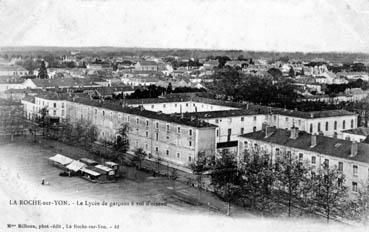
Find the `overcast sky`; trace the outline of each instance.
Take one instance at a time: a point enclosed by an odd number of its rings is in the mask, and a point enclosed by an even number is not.
[[[53,46],[111,46],[134,47],[187,48],[263,50],[284,51],[342,51],[369,52],[369,0],[346,1],[342,0],[226,0],[72,0],[0,0],[0,46],[34,45]]]

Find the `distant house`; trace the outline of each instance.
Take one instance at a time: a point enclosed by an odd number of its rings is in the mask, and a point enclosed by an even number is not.
[[[159,70],[159,66],[157,62],[151,61],[138,61],[135,66],[135,70],[142,71],[157,71]]]
[[[97,84],[94,81],[87,78],[86,79],[78,78],[73,78],[53,79],[40,79],[36,78],[38,79],[27,79],[24,83],[24,84],[26,88],[37,89],[42,89],[63,88],[70,88],[89,87],[97,87],[101,86]]]
[[[14,65],[8,65],[0,64],[0,76],[23,76],[28,74],[29,73],[28,70],[27,70],[20,66]]]
[[[219,64],[218,60],[210,60],[206,61],[203,65],[203,68],[206,69],[213,69],[215,67],[219,66]]]
[[[9,89],[23,89],[27,88],[22,84],[24,83],[24,79],[20,78],[10,77],[6,77],[8,78],[0,78],[0,92],[2,92]]]
[[[343,77],[349,80],[355,81],[354,80],[362,79],[364,81],[369,81],[369,75],[367,73],[363,72],[341,72],[337,73],[337,76]]]

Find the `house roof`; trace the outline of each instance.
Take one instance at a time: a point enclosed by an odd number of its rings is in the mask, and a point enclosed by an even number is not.
[[[42,79],[36,78],[38,79],[33,79],[31,80],[36,86],[44,88],[51,87],[67,87],[86,86],[96,85],[94,80],[87,78],[70,78],[46,79]]]
[[[157,62],[153,61],[141,60],[143,61],[136,62],[143,66],[156,66],[159,64]]]
[[[317,142],[315,147],[311,147],[311,137],[312,135],[302,131],[298,132],[298,139],[290,139],[290,130],[271,128],[271,134],[267,137],[265,137],[265,131],[258,131],[238,136],[251,139],[275,144],[318,153],[330,156],[344,159],[369,163],[369,144],[363,143],[358,143],[358,151],[357,155],[352,157],[350,156],[351,150],[351,146],[353,142],[346,140],[339,139],[318,135],[317,136]]]
[[[344,133],[347,133],[359,135],[368,136],[369,134],[369,128],[361,127],[357,127],[359,128],[350,129],[341,131]]]
[[[8,65],[0,64],[0,71],[19,71],[26,72],[28,71],[24,68],[20,66],[14,65]]]
[[[212,127],[216,127],[216,126],[205,122],[201,120],[193,120],[189,118],[183,117],[173,114],[165,114],[158,112],[149,111],[139,107],[126,107],[121,104],[121,102],[117,103],[117,102],[111,103],[113,102],[99,101],[90,99],[86,97],[71,96],[68,94],[64,94],[49,93],[38,96],[38,97],[51,100],[66,100],[72,102],[78,103],[95,107],[104,108],[108,110],[116,111],[125,113],[130,114],[137,115],[148,118],[156,119],[162,121],[166,121],[198,128]]]
[[[211,111],[193,112],[183,114],[186,116],[196,116],[200,118],[206,119],[232,117],[243,116],[250,115],[254,115],[261,114],[257,112],[252,110],[241,109],[230,109],[232,110],[227,110]]]

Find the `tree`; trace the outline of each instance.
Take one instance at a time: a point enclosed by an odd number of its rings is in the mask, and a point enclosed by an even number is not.
[[[364,184],[362,184],[362,188],[360,188],[358,192],[354,196],[354,198],[350,200],[348,206],[345,211],[347,216],[362,222],[366,225],[369,221],[369,183],[367,182]]]
[[[270,73],[274,79],[274,80],[278,80],[282,79],[283,75],[283,73],[279,70],[281,69],[275,68],[270,68],[268,71],[269,75]]]
[[[329,222],[332,213],[338,213],[345,204],[345,200],[347,195],[348,188],[344,184],[345,180],[345,176],[339,171],[338,171],[337,167],[330,168],[325,163],[320,169],[318,174],[313,177],[314,185],[314,199],[317,206],[323,208],[326,214],[327,222]]]
[[[190,164],[189,166],[196,178],[196,182],[198,190],[198,200],[200,203],[201,197],[201,189],[203,177],[203,172],[207,170],[208,170],[206,163],[206,159],[204,158],[203,153],[199,152],[198,157],[198,159],[191,163]]]
[[[167,91],[166,89],[167,94],[168,94],[172,93],[173,90],[171,82],[168,84]]]
[[[47,71],[46,64],[45,66],[45,61],[43,60],[42,59],[38,73],[38,78],[45,79],[49,78]]]
[[[211,183],[214,187],[215,192],[222,198],[228,203],[227,215],[231,214],[230,213],[230,202],[236,199],[239,192],[240,187],[239,187],[242,182],[241,175],[240,171],[238,169],[234,154],[223,152],[220,158],[216,160],[214,166],[212,167],[211,178]]]
[[[128,137],[129,127],[127,123],[122,123],[117,132],[116,140],[113,147],[115,151],[122,153],[124,156],[126,153],[129,149],[129,141]],[[121,159],[125,157],[120,156]]]
[[[292,202],[294,200],[298,201],[299,199],[304,193],[307,189],[305,183],[309,183],[308,179],[309,171],[307,164],[305,164],[294,155],[290,152],[285,153],[287,154],[282,155],[279,159],[275,161],[279,168],[275,171],[277,180],[279,181],[280,185],[287,195],[288,207],[288,216],[291,216],[291,212]]]
[[[50,118],[48,114],[48,110],[47,107],[44,107],[40,109],[40,112],[39,110],[40,115],[37,120],[38,124],[43,128],[43,135],[46,135],[45,131],[49,130],[50,126]]]
[[[173,187],[173,191],[175,191],[175,182],[178,177],[178,174],[176,169],[174,168],[173,167],[171,174],[170,173],[170,178],[172,181]]]
[[[256,151],[251,153],[247,152],[244,153],[243,160],[241,168],[242,178],[241,191],[240,195],[243,201],[244,205],[246,204],[258,209],[265,210],[263,209],[267,208],[271,209],[270,201],[274,179],[274,175],[273,168],[271,164],[270,155],[261,153],[260,151]]]
[[[290,66],[289,75],[290,77],[294,78],[295,76],[295,72],[292,66]]]
[[[146,159],[147,153],[142,149],[144,148],[139,148],[135,150],[134,155],[135,155],[133,159],[133,161],[138,163],[138,169],[141,169],[142,163],[142,161]]]

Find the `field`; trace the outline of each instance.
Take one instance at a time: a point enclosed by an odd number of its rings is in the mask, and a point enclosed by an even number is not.
[[[169,229],[175,226],[177,231],[186,231],[189,226],[195,231],[200,231],[202,227],[210,225],[218,232],[227,229],[242,230],[246,224],[252,229],[265,231],[272,227],[277,231],[296,231],[309,221],[300,220],[290,222],[258,217],[237,207],[232,207],[232,217],[224,216],[226,204],[207,192],[202,192],[198,203],[198,190],[181,183],[175,181],[175,190],[173,190],[173,182],[164,177],[153,177],[146,173],[133,171],[125,178],[115,183],[103,184],[95,184],[77,177],[59,177],[61,170],[53,166],[48,162],[48,158],[57,152],[77,158],[90,155],[85,151],[57,143],[46,143],[36,144],[21,140],[13,143],[0,144],[0,207],[1,211],[0,224],[0,231],[4,231],[9,224],[27,224],[38,226],[44,224],[49,226],[53,224],[62,226],[66,230],[67,225],[88,225],[106,227],[106,231],[119,231],[114,229],[115,224],[120,228],[141,230],[137,228]],[[39,200],[42,205],[19,205],[20,200]],[[315,224],[310,231],[319,228],[322,224]],[[48,185],[40,185],[43,177]],[[55,200],[60,201],[60,205],[56,205]],[[13,228],[8,231],[19,231]],[[94,227],[91,231],[99,231]],[[332,229],[337,225],[331,224]],[[290,225],[286,228],[285,223]],[[215,207],[221,211],[214,210]],[[74,231],[72,227],[70,231]]]

